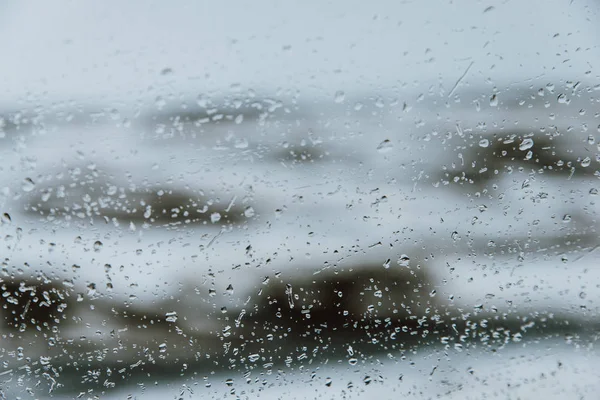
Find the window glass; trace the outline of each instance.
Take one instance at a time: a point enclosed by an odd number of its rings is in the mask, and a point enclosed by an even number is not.
[[[177,399],[448,398],[595,398],[599,385],[596,344],[600,322],[599,218],[600,141],[598,20],[600,3],[591,0],[467,1],[220,2],[62,1],[54,2],[6,2],[0,6],[0,295],[0,399]]]

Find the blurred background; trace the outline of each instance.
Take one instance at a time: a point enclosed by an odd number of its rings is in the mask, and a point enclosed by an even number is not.
[[[590,0],[513,1],[231,2],[61,2],[5,2],[0,5],[0,260],[0,399],[393,398],[594,398],[599,388],[597,341],[600,327],[599,212],[600,145],[599,2]]]

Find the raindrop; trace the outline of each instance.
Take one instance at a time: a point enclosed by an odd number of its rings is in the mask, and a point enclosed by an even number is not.
[[[587,167],[591,164],[591,160],[590,157],[585,157],[581,162],[581,166],[583,167]]]
[[[217,212],[213,212],[215,213],[212,213],[210,219],[211,217],[211,222],[214,223],[218,222],[221,218],[221,214]]]
[[[166,321],[169,322],[176,322],[177,320],[177,313],[174,311],[170,312],[167,312],[166,315]]]
[[[249,356],[248,359],[250,362],[254,362],[258,361],[260,357],[259,354],[253,354]]]
[[[285,292],[288,298],[288,302],[291,309],[295,308],[294,307],[293,298],[293,292],[292,285],[290,284],[286,284],[286,287]]]
[[[229,326],[224,327],[222,331],[224,337],[229,337],[231,334],[231,326],[227,325]]]
[[[596,188],[592,188],[589,190],[589,194],[592,195],[597,195],[598,193],[598,189]]]
[[[519,146],[519,149],[522,151],[528,150],[532,148],[534,144],[534,143],[533,139],[529,138],[527,138],[523,140]]]
[[[167,347],[166,343],[161,343],[159,346],[159,351],[162,352],[166,352],[167,348]]]
[[[102,249],[103,245],[104,244],[100,241],[95,241],[93,245],[94,251],[98,252]]]
[[[232,285],[233,284],[229,284],[226,289],[226,293],[229,295],[233,295],[234,291],[234,289]]]
[[[255,214],[255,213],[254,209],[250,206],[246,208],[244,212],[244,216],[247,218],[250,218],[254,216]]]
[[[390,266],[391,261],[392,260],[388,259],[383,263],[384,268],[388,269]]]
[[[25,178],[22,184],[22,190],[26,192],[30,192],[34,189],[35,185],[35,184],[31,178]]]
[[[595,139],[593,135],[589,135],[587,139],[587,141],[589,145],[593,145],[595,143]]]
[[[483,148],[487,148],[489,145],[489,140],[487,139],[481,139],[479,142],[479,146]]]
[[[563,222],[567,223],[571,221],[572,218],[571,215],[567,214],[566,213],[563,217]]]
[[[357,358],[350,358],[348,361],[349,364],[353,366],[357,364],[358,361]]]
[[[377,147],[377,150],[381,153],[389,152],[393,147],[393,146],[392,142],[388,139],[386,139],[380,143]]]
[[[51,195],[51,191],[47,190],[44,190],[41,195],[41,200],[44,202],[48,201]]]
[[[402,254],[397,261],[400,267],[409,267],[410,258],[405,254]]]
[[[560,94],[557,98],[558,103],[564,104],[568,103],[568,102],[567,98],[565,94]]]
[[[325,380],[325,384],[328,388],[329,387],[332,385],[332,378],[328,377]]]
[[[496,94],[493,94],[490,99],[490,106],[494,107],[498,106],[498,98]]]
[[[345,93],[342,91],[337,91],[335,94],[334,99],[335,103],[339,103],[337,104],[344,102],[345,98]]]
[[[1,219],[0,219],[2,223],[6,223],[7,224],[11,223],[11,218],[9,214],[7,213],[3,213]]]

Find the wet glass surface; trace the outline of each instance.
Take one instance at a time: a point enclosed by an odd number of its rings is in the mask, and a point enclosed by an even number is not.
[[[7,3],[0,6],[0,34],[4,55],[0,69],[0,399],[395,398],[593,398],[599,389],[596,344],[599,332],[598,205],[600,134],[597,1],[553,1],[497,3],[422,2],[194,3],[103,2]]]

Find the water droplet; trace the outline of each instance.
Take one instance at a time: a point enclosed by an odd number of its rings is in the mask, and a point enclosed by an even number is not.
[[[581,166],[583,167],[587,167],[591,164],[591,160],[590,157],[585,157],[581,162]]]
[[[255,362],[259,360],[260,358],[259,354],[252,354],[248,356],[248,360],[251,362]]]
[[[340,103],[344,102],[345,98],[345,93],[342,91],[337,91],[335,94],[334,99],[335,103]]]
[[[533,139],[529,138],[527,138],[523,140],[519,146],[519,149],[522,151],[528,150],[532,148],[534,144],[534,143]]]
[[[93,245],[94,251],[98,252],[102,249],[103,245],[104,244],[100,241],[95,241]]]
[[[455,232],[452,232],[451,236],[452,240],[456,241],[459,240],[460,240],[460,236],[457,231],[453,231]]]
[[[593,145],[595,143],[595,139],[593,135],[589,135],[587,139],[587,141],[589,145]]]
[[[221,218],[221,214],[217,212],[213,212],[215,213],[212,213],[210,219],[211,217],[211,222],[214,223],[218,222]]]
[[[386,139],[380,143],[377,147],[377,150],[381,153],[389,152],[393,147],[393,146],[392,142],[388,139]]]
[[[388,259],[383,263],[383,267],[387,269],[390,267],[391,260],[389,259]]]
[[[166,343],[161,343],[159,346],[159,351],[162,352],[166,352],[167,348],[167,347]]]
[[[30,192],[34,189],[35,185],[35,184],[31,178],[25,178],[22,184],[22,190],[26,192]]]
[[[479,146],[483,148],[487,148],[489,145],[489,140],[487,139],[481,139],[479,142]]]
[[[571,215],[567,214],[566,213],[563,217],[563,222],[567,223],[571,221],[572,219]]]
[[[490,99],[490,106],[494,107],[498,106],[498,98],[496,94],[493,94]]]
[[[255,210],[250,206],[246,208],[244,212],[244,216],[247,218],[250,218],[254,216],[255,214]]]
[[[332,385],[332,379],[331,377],[327,377],[325,380],[325,384],[328,388],[329,387]]]
[[[349,364],[353,366],[357,364],[358,360],[355,358],[350,358],[348,361]]]
[[[51,191],[46,189],[46,190],[43,191],[41,195],[41,200],[44,202],[48,201],[51,195]]]
[[[286,287],[285,292],[288,298],[288,302],[291,309],[295,308],[294,307],[293,296],[293,289],[291,284],[286,284]]]
[[[225,326],[222,331],[224,337],[229,337],[231,334],[231,326],[227,325],[229,326]]]
[[[8,224],[12,222],[10,215],[7,213],[3,213],[1,218],[0,221],[4,224]]]
[[[558,103],[564,104],[568,103],[568,100],[566,95],[564,94],[559,94],[557,98]]]
[[[598,195],[598,189],[596,188],[592,188],[589,190],[589,194],[592,195]]]
[[[226,293],[229,295],[233,295],[234,291],[234,289],[232,285],[233,284],[229,284],[226,289]]]
[[[410,258],[405,254],[402,254],[397,261],[400,267],[409,267]]]
[[[166,315],[166,321],[169,322],[176,322],[178,318],[177,316],[177,312],[173,311],[172,312],[168,312],[164,315]]]

